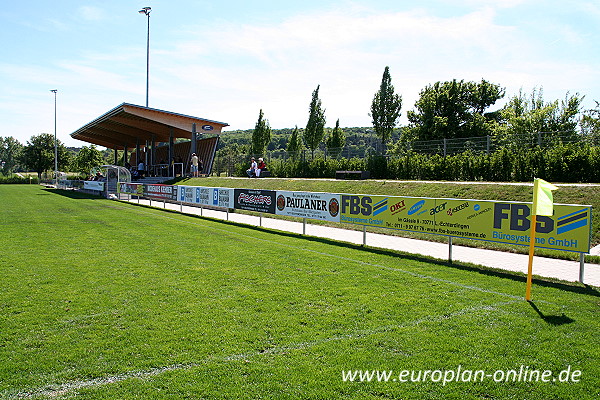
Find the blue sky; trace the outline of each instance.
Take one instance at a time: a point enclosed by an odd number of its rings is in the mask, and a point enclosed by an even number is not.
[[[24,144],[32,135],[54,131],[54,98],[49,89],[58,89],[58,138],[68,145],[79,146],[86,144],[70,138],[69,134],[122,102],[145,105],[147,19],[137,11],[145,6],[151,6],[150,107],[192,115],[229,123],[228,129],[253,129],[261,107],[272,128],[305,127],[311,94],[318,84],[329,127],[339,118],[341,126],[370,126],[369,107],[385,67],[389,65],[395,90],[403,96],[402,124],[407,123],[405,116],[426,84],[453,79],[487,80],[505,87],[508,96],[542,87],[546,101],[563,99],[567,92],[585,95],[584,108],[592,108],[600,96],[600,2],[596,0],[545,1],[529,0],[438,0],[420,1],[384,0],[328,1],[304,0],[300,2],[271,1],[129,0],[58,0],[54,2],[34,0],[4,4],[0,11],[0,136],[14,136]]]

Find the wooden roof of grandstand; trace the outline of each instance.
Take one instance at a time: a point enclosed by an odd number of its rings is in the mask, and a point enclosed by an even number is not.
[[[192,138],[192,124],[196,124],[197,133],[212,133],[220,134],[222,128],[229,124],[196,117],[170,112],[127,103],[123,103],[70,134],[72,138],[113,149],[133,148],[139,140],[140,145],[145,145],[146,140],[151,141],[153,136],[156,142],[168,142],[172,129],[174,138]]]

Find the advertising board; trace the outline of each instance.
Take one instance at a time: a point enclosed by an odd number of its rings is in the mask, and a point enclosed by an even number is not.
[[[233,189],[225,188],[202,187],[178,185],[177,187],[177,200],[184,203],[218,207],[223,208],[233,208]]]
[[[342,194],[340,198],[341,209],[340,222],[448,236],[528,246],[529,242],[531,221],[531,203],[507,202],[471,200],[359,195],[348,195]],[[555,204],[553,217],[538,216],[536,226],[536,247],[577,252],[589,252],[591,225],[591,206]]]
[[[275,214],[276,195],[276,191],[266,190],[244,189],[234,189],[234,208],[251,211]]]
[[[172,200],[176,200],[176,192],[175,187],[171,185],[155,184],[144,184],[143,194],[148,197],[161,199]]]
[[[338,222],[340,221],[339,210],[339,194],[286,191],[277,191],[276,208],[276,214],[297,217]]]
[[[119,192],[164,199],[170,199],[192,204],[240,209],[257,212],[400,230],[510,244],[528,246],[530,239],[531,215],[531,203],[495,201],[372,195],[339,194],[325,193],[183,186],[151,185],[120,183]],[[583,253],[589,253],[592,221],[592,206],[555,204],[553,217],[538,216],[536,226],[536,247]]]
[[[125,183],[121,182],[118,186],[119,188],[119,193],[138,195],[140,196],[143,195],[143,184],[129,183]]]
[[[106,182],[96,181],[84,181],[84,189],[91,190],[100,191],[104,191],[105,183]]]

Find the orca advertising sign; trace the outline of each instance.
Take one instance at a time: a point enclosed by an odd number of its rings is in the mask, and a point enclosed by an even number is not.
[[[276,208],[276,214],[297,217],[336,222],[340,221],[339,194],[286,191],[277,191]]]
[[[275,191],[266,190],[244,189],[234,189],[234,208],[265,213],[275,214],[276,195]]]

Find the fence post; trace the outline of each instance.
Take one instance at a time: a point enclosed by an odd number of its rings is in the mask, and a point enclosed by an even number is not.
[[[443,140],[443,156],[446,157],[447,153],[447,140],[445,137]]]
[[[367,230],[366,231],[367,226],[365,225],[363,225],[363,246],[366,246],[366,242]]]
[[[486,137],[486,144],[487,154],[491,153],[490,152],[490,137],[488,134]]]

